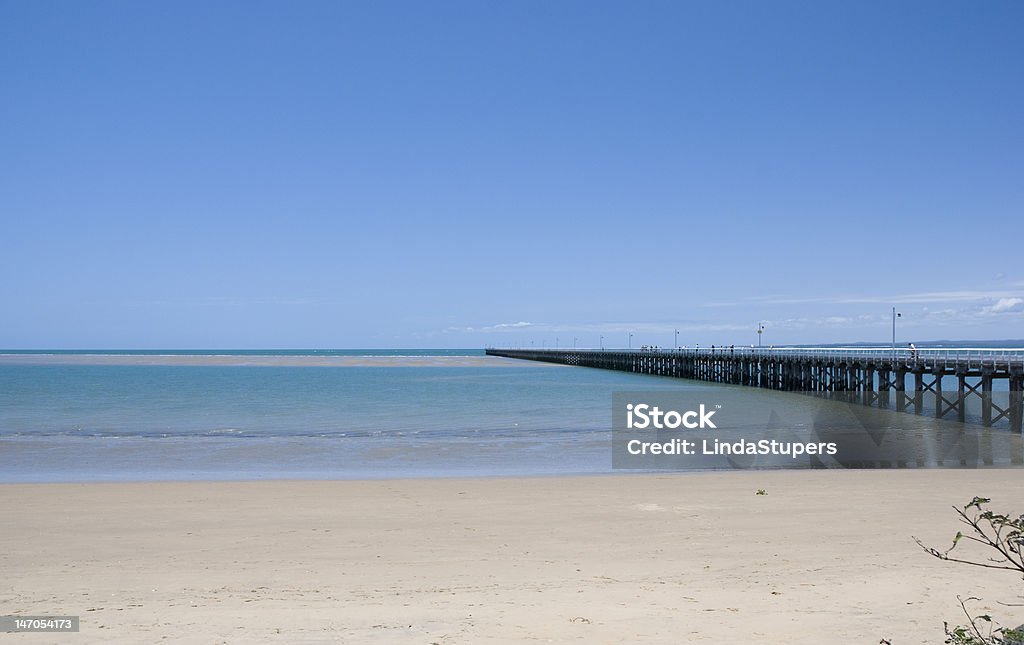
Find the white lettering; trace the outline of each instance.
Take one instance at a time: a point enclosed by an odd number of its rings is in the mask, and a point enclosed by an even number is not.
[[[626,404],[628,429],[646,429],[650,427],[656,429],[676,429],[682,426],[688,429],[706,428],[718,429],[712,418],[718,410],[708,410],[704,404],[700,404],[699,410],[691,410],[681,413],[675,410],[662,411],[659,407],[644,403],[636,404]]]

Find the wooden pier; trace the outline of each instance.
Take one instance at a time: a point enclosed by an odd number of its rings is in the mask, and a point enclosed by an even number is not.
[[[740,348],[712,348],[663,350],[535,350],[487,348],[488,355],[629,372],[820,395],[863,403],[870,406],[1007,429],[1020,433],[1024,416],[1024,350],[948,349],[897,350],[885,349]]]

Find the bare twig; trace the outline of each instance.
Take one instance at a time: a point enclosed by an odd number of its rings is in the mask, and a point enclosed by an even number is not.
[[[960,522],[971,528],[970,533],[957,532],[950,547],[944,551],[926,545],[919,539],[914,537],[915,542],[928,554],[941,560],[960,563],[983,568],[1013,571],[1024,575],[1024,515],[1013,517],[996,513],[986,508],[990,498],[975,497],[962,508],[954,507]],[[1019,643],[1022,635],[1019,631],[1006,628],[997,628],[989,614],[972,616],[965,604],[981,599],[973,597],[963,599],[957,596],[968,622],[967,626],[951,627],[945,623],[946,643],[954,645],[993,645]],[[984,559],[969,557],[950,557],[952,553],[963,541],[974,542],[995,551],[999,557],[989,557]],[[1024,606],[1019,604],[999,603],[1005,606]]]

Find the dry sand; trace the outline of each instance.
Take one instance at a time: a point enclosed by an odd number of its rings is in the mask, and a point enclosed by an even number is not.
[[[959,528],[950,506],[978,494],[991,496],[996,509],[1021,511],[1024,470],[950,471],[886,471],[748,472],[555,478],[368,481],[2,485],[0,491],[3,513],[0,543],[0,613],[81,615],[79,635],[5,634],[2,642],[371,643],[809,643],[942,643],[942,622],[961,620],[957,595],[984,597],[977,609],[1024,623],[1024,609],[1001,606],[996,601],[1020,602],[1022,582],[1012,574],[940,562],[921,552],[910,536],[945,547]]]

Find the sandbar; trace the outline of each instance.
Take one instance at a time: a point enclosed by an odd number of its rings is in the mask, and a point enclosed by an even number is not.
[[[268,367],[511,367],[515,368],[532,367],[563,368],[567,366],[492,356],[346,356],[324,355],[271,355],[157,354],[0,354],[0,365],[64,365],[163,366],[218,366],[222,367],[239,366]]]

